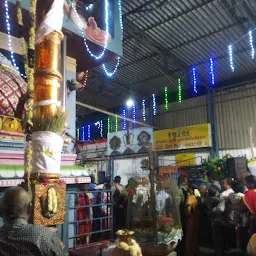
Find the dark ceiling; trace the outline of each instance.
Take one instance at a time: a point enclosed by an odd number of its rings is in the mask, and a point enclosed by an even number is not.
[[[177,79],[181,77],[185,89],[192,91],[191,80],[191,67],[196,66],[198,75],[199,91],[206,85],[210,85],[209,67],[208,62],[210,57],[215,58],[216,68],[216,77],[217,87],[227,81],[231,84],[237,79],[244,80],[255,76],[256,60],[251,60],[248,34],[249,29],[254,30],[256,19],[256,0],[122,0],[124,31],[123,48],[124,54],[117,72],[113,78],[106,77],[100,66],[90,70],[87,86],[83,92],[79,93],[76,100],[101,107],[108,108],[124,104],[128,97],[133,97],[138,103],[144,98],[149,98],[154,92],[157,96],[164,94],[164,87],[168,86],[168,92],[177,92]],[[234,47],[234,53],[235,73],[231,72],[229,65],[228,52],[228,46],[231,42]],[[78,107],[78,115],[81,119],[87,113],[86,109]],[[116,60],[107,65],[110,70],[114,67]],[[253,31],[255,36],[256,43],[256,31]]]

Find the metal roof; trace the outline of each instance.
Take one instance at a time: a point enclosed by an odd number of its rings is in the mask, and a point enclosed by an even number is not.
[[[123,46],[124,55],[121,59],[119,68],[113,78],[106,78],[101,66],[90,71],[86,89],[78,95],[78,100],[87,102],[91,99],[90,92],[98,97],[98,104],[106,108],[124,104],[127,98],[131,96],[138,100],[149,97],[153,94],[164,95],[164,87],[168,86],[168,91],[177,91],[177,78],[182,78],[184,88],[192,88],[190,74],[192,65],[197,68],[199,88],[203,85],[210,85],[209,64],[209,58],[214,57],[216,65],[216,77],[217,83],[239,77],[244,77],[255,72],[256,60],[251,60],[248,32],[250,28],[254,33],[254,42],[256,42],[256,31],[254,26],[256,19],[256,1],[251,0],[135,0],[123,0],[122,4],[124,29]],[[234,45],[234,60],[235,72],[231,72],[228,55],[228,44]],[[106,64],[110,70],[114,68],[116,61]]]

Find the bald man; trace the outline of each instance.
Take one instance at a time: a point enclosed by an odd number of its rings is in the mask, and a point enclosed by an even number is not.
[[[5,256],[62,256],[66,255],[64,251],[61,247],[60,242],[55,234],[46,227],[32,225],[27,222],[29,218],[31,210],[31,200],[29,195],[22,187],[11,187],[4,191],[3,196],[0,200],[1,217],[3,218],[4,224],[0,229],[0,256]]]

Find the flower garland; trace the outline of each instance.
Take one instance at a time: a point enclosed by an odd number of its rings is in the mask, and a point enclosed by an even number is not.
[[[135,240],[131,239],[130,242],[131,240],[131,245],[128,245],[128,244],[124,242],[119,242],[121,241],[117,240],[116,245],[116,247],[120,249],[130,253],[131,256],[141,256],[142,254],[141,249],[139,245]]]
[[[27,53],[25,40],[23,36],[21,36],[22,44],[23,57],[27,79],[27,83],[28,85],[27,89],[27,93],[29,97],[28,106],[28,110],[26,124],[26,133],[29,134],[32,125],[33,109],[34,85],[34,62],[35,40],[36,16],[36,10],[37,0],[31,0],[30,11],[30,18],[29,41],[29,48]],[[25,162],[26,176],[28,187],[29,192],[31,193],[30,180],[30,174],[32,170],[31,159],[32,161],[32,146],[29,138],[25,154]],[[23,22],[22,11],[21,0],[17,0],[17,18],[20,28],[21,32],[23,28]]]

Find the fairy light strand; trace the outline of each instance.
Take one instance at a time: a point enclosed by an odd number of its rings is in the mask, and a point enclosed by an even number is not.
[[[103,137],[103,121],[101,119],[100,124],[100,135],[102,139]]]
[[[181,104],[182,100],[182,94],[181,83],[181,79],[178,79],[178,100]]]
[[[142,112],[143,120],[145,123],[146,119],[146,111],[145,100],[143,100],[142,103]]]
[[[85,74],[83,85],[78,91],[78,92],[82,92],[86,86],[88,79],[89,71],[87,70],[86,69]]]
[[[234,46],[230,45],[228,47],[229,55],[229,59],[230,67],[232,71],[233,73],[235,69],[234,67],[233,52],[233,47]]]
[[[77,131],[77,140],[80,140],[80,129],[78,127],[76,131]]]
[[[85,127],[82,127],[82,140],[85,140]]]
[[[210,58],[210,77],[211,85],[214,86],[215,84],[215,68],[214,63],[215,65],[214,60],[213,58]]]
[[[193,82],[193,89],[195,93],[198,93],[197,86],[197,81],[196,72],[196,68],[194,68],[196,67],[192,68]]]
[[[126,130],[127,125],[126,120],[126,111],[124,108],[122,112],[123,116],[123,130]]]
[[[135,125],[136,121],[136,106],[134,103],[132,107],[133,115],[133,122]]]
[[[110,116],[109,118],[108,116],[107,125],[107,130],[108,134],[110,134],[111,128]]]
[[[118,116],[116,113],[115,118],[115,132],[118,132]]]
[[[80,32],[84,40],[84,43],[87,51],[90,55],[90,56],[95,58],[97,60],[101,59],[104,55],[105,54],[108,42],[109,28],[109,20],[108,22],[109,16],[108,10],[109,12],[109,5],[108,0],[105,0],[105,22],[106,28],[105,26],[106,32],[106,36],[105,40],[103,44],[103,49],[101,53],[98,56],[93,53],[90,49],[87,43],[87,39],[86,38],[85,33],[82,28],[81,30],[80,28]],[[74,11],[77,17],[79,23],[80,23],[81,25],[82,21],[77,11],[73,2],[72,3],[72,8]],[[80,27],[79,24],[78,27]]]
[[[251,58],[254,59],[255,55],[255,51],[253,37],[252,31],[250,30],[248,34],[249,36],[249,42],[251,50]]]
[[[87,139],[90,140],[91,138],[91,125],[88,125],[87,128]]]
[[[152,103],[153,115],[156,116],[156,101],[155,94],[152,94]]]
[[[117,62],[113,71],[112,72],[108,71],[105,64],[102,65],[103,69],[105,73],[108,77],[112,77],[116,72],[120,63],[120,57],[118,57]]]
[[[8,47],[11,54],[11,61],[13,65],[21,77],[27,78],[26,77],[26,76],[19,71],[19,67],[17,66],[12,45],[12,40],[11,31],[10,20],[9,9],[8,2],[9,1],[5,0],[4,4],[5,6],[5,10],[6,26],[8,37]]]
[[[165,110],[168,110],[168,89],[166,86],[164,91],[165,95]]]

